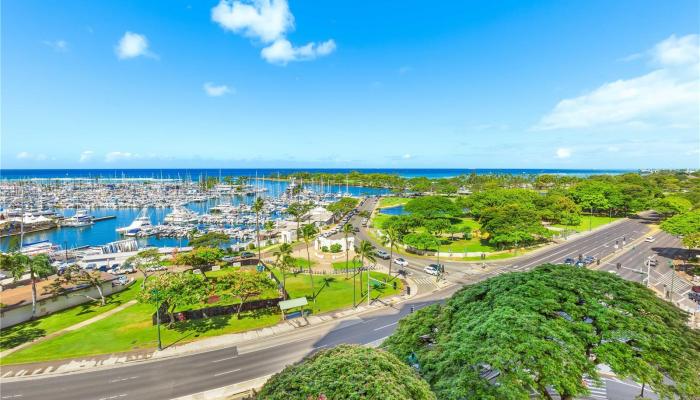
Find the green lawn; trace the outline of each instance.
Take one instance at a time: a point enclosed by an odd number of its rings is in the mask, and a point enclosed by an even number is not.
[[[593,229],[612,222],[620,218],[615,217],[595,216],[590,217],[585,215],[581,217],[581,221],[579,225],[574,226],[570,226],[557,224],[552,226],[559,228],[573,230],[579,232],[585,231],[589,230],[589,219],[590,221],[590,228]]]
[[[384,197],[379,200],[377,207],[380,208],[387,208],[405,204],[411,199],[404,197]]]
[[[343,261],[333,262],[332,265],[333,269],[338,270],[345,270],[346,268],[346,263],[343,259]],[[347,265],[348,268],[353,268],[358,267],[362,265],[362,263],[358,260],[349,259]]]
[[[505,259],[514,257],[516,255],[515,252],[504,252],[502,253],[498,253],[487,256],[485,260],[484,261]],[[465,257],[461,258],[461,260],[466,261],[482,261],[482,259],[478,256],[474,257]],[[522,255],[526,252],[522,251],[517,253],[519,254],[517,255]]]
[[[11,364],[35,362],[139,350],[152,350],[156,345],[156,327],[152,325],[151,315],[155,311],[153,306],[139,303],[84,328],[42,342],[11,354],[0,360],[0,364]],[[236,319],[235,315],[218,317],[176,324],[171,328],[161,327],[162,342],[164,346],[188,342],[202,338],[266,327],[274,325],[282,321],[278,309],[272,308],[242,314],[240,319]],[[353,298],[352,293],[353,279],[346,280],[344,275],[313,276],[317,299],[313,312],[320,313],[352,306]],[[311,293],[309,276],[305,274],[287,277],[287,290],[292,298],[306,296],[311,299]],[[80,321],[74,317],[69,323],[64,323],[59,314],[69,316],[79,312],[73,309],[51,316],[55,323],[44,328],[52,327],[53,331],[60,329],[54,327],[60,320],[62,328]],[[400,293],[402,286],[400,280],[396,290],[389,284],[382,288],[372,289],[372,297],[389,295]],[[138,282],[122,295],[121,302],[134,297],[140,288]],[[223,269],[219,271],[208,272],[207,277],[213,277],[231,272],[235,269]],[[379,279],[389,279],[385,273],[372,272],[371,277]],[[179,310],[189,309],[195,306],[179,306]],[[259,297],[266,297],[271,294],[266,292]],[[222,300],[219,304],[226,304],[227,300]],[[366,272],[362,281],[366,282]]]
[[[106,297],[106,304],[103,308],[98,302],[90,302],[43,317],[36,320],[23,323],[4,329],[0,330],[0,350],[4,350],[15,347],[23,343],[42,337],[91,318],[113,309],[124,303],[134,298],[140,289],[140,278],[136,282],[126,289],[116,294]]]
[[[353,305],[353,280],[351,274],[348,280],[343,273],[338,275],[314,275],[314,288],[317,294],[316,304],[312,312],[316,314],[349,307]],[[290,298],[294,298],[306,296],[311,306],[312,295],[309,274],[299,274],[295,276],[288,275],[286,281],[286,288]],[[398,284],[396,291],[391,284],[386,285],[382,288],[372,288],[372,298],[379,296],[383,297],[399,293],[401,293],[402,287],[401,281],[397,280]],[[389,275],[378,272],[371,272],[372,277],[383,281],[384,279],[389,280]],[[366,293],[366,282],[367,272],[363,272],[363,288]],[[359,274],[356,278],[357,288],[357,298],[359,298]],[[282,280],[279,272],[276,272],[277,276]]]

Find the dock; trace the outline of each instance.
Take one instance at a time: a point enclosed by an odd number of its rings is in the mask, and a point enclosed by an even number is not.
[[[97,222],[106,220],[115,219],[116,219],[116,215],[110,215],[108,216],[94,217],[93,220],[93,222]]]

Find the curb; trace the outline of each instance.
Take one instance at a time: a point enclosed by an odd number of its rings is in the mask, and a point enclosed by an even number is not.
[[[55,366],[38,367],[51,362],[42,362],[23,364],[3,365],[3,380],[29,379],[68,374],[87,372],[94,370],[113,368],[139,362],[148,362],[197,354],[228,348],[244,342],[248,342],[256,339],[270,337],[292,331],[296,329],[311,326],[318,326],[328,322],[334,322],[346,317],[357,316],[384,308],[388,308],[407,301],[412,298],[430,295],[435,291],[410,296],[404,295],[397,295],[382,302],[378,302],[370,306],[363,305],[358,307],[339,311],[332,314],[311,316],[302,321],[285,321],[273,326],[255,330],[218,336],[184,344],[178,347],[167,348],[159,352],[155,350],[148,354],[141,354],[137,356],[127,353],[115,354],[111,357],[99,359],[65,360],[63,364]],[[6,377],[8,368],[17,371],[14,375]],[[201,346],[206,341],[210,341],[210,346]]]

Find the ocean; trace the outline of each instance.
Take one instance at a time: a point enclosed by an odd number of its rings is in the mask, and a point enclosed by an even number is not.
[[[380,168],[376,169],[364,168],[348,168],[344,169],[336,168],[321,169],[307,168],[292,168],[232,169],[228,168],[186,169],[181,169],[0,169],[0,179],[6,180],[27,179],[73,179],[77,178],[126,179],[182,179],[186,178],[196,180],[201,176],[230,176],[267,177],[298,172],[348,173],[354,170],[363,173],[382,173],[395,174],[408,178],[416,177],[439,178],[451,177],[470,173],[483,174],[535,175],[542,174],[550,174],[580,176],[587,176],[601,174],[619,174],[638,170],[608,169],[483,169],[479,168],[471,169],[412,169]]]

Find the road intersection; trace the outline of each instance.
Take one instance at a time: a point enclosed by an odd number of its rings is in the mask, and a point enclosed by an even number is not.
[[[43,399],[167,399],[193,394],[276,373],[286,366],[319,349],[343,343],[371,344],[379,342],[393,332],[401,318],[415,309],[443,300],[451,295],[463,285],[472,283],[509,271],[525,271],[544,263],[561,263],[565,258],[591,255],[604,260],[599,267],[606,270],[620,261],[626,267],[618,272],[623,278],[641,281],[641,275],[635,269],[640,260],[647,256],[647,246],[632,245],[642,239],[650,229],[650,221],[641,218],[623,220],[555,246],[542,249],[522,257],[513,262],[505,262],[482,269],[480,264],[445,262],[448,287],[437,287],[435,278],[422,272],[423,266],[432,263],[431,259],[419,257],[406,257],[410,262],[411,279],[419,285],[419,296],[397,305],[388,306],[344,319],[294,330],[286,334],[240,343],[221,349],[176,357],[129,363],[63,375],[10,378],[4,378],[1,386],[2,398]],[[603,387],[592,388],[590,398],[632,399],[639,391],[635,383],[606,379]],[[663,237],[656,245],[672,247],[674,243]],[[623,241],[636,248],[625,252],[619,247]],[[369,238],[363,229],[358,235],[360,239]]]

